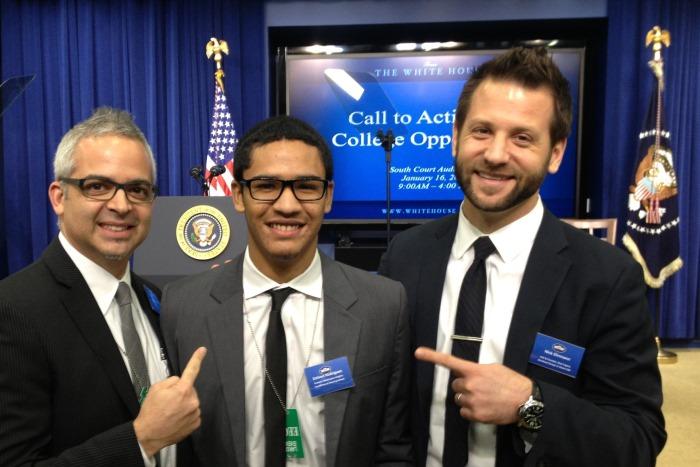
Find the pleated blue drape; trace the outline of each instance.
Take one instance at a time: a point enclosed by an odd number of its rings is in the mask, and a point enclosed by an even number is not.
[[[211,35],[227,39],[232,53],[225,63],[227,96],[239,134],[266,115],[263,1],[216,0],[159,2],[153,1],[3,0],[0,4],[0,78],[36,73],[37,79],[5,115],[2,124],[2,139],[0,223],[0,277],[17,270],[36,258],[56,233],[55,220],[45,192],[52,177],[51,160],[61,135],[100,104],[125,108],[131,111],[153,145],[159,166],[159,184],[164,195],[184,195],[198,193],[187,173],[190,166],[201,163],[205,151],[213,86],[212,63],[204,58],[204,45]],[[651,52],[642,45],[646,32],[657,24],[672,32],[672,46],[664,52],[667,81],[665,107],[680,188],[681,254],[686,266],[661,289],[662,317],[659,327],[660,337],[687,339],[700,337],[700,273],[700,223],[694,212],[700,198],[700,167],[699,163],[700,106],[700,2],[693,0],[608,0],[609,23],[605,114],[599,120],[604,127],[603,153],[595,173],[601,188],[600,216],[618,218],[622,227],[626,218],[627,188],[635,165],[637,137],[647,107],[653,81],[646,64]]]
[[[0,278],[23,267],[39,255],[57,232],[54,215],[47,198],[47,186],[53,178],[52,158],[61,136],[73,125],[88,116],[95,107],[105,105],[126,109],[132,113],[151,144],[158,163],[158,184],[162,195],[191,195],[199,192],[188,174],[190,166],[203,163],[206,152],[213,93],[213,62],[205,58],[205,45],[211,37],[225,38],[231,52],[224,62],[226,92],[230,108],[239,134],[267,115],[265,95],[264,3],[241,0],[161,1],[108,0],[94,1],[64,0],[52,1],[4,0],[0,4],[0,79],[35,73],[36,79],[4,115],[2,122],[1,202],[0,219],[4,238],[0,237]]]
[[[666,79],[665,108],[666,123],[671,134],[671,143],[679,186],[680,228],[680,248],[684,267],[667,281],[661,290],[661,319],[659,323],[659,335],[666,338],[681,339],[692,339],[700,336],[700,298],[698,294],[700,255],[700,221],[696,211],[700,196],[700,83],[700,3],[694,0],[608,0],[609,23],[606,96],[605,139],[602,166],[598,176],[602,178],[603,217],[618,217],[623,232],[627,214],[627,192],[635,166],[638,135],[648,106],[654,80],[646,62],[651,58],[651,50],[643,45],[647,31],[656,25],[670,31],[672,43],[663,53]],[[653,292],[649,301],[654,305]]]

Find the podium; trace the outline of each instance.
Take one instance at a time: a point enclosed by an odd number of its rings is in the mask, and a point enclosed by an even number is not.
[[[132,270],[161,288],[167,283],[180,278],[210,269],[215,264],[223,265],[225,260],[232,259],[244,251],[247,243],[247,227],[244,215],[235,211],[230,197],[176,196],[155,198],[150,232],[146,240],[134,251]]]

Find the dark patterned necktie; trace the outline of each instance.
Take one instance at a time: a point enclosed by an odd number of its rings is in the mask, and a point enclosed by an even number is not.
[[[150,382],[147,365],[145,359],[142,346],[134,323],[131,304],[131,293],[129,285],[124,282],[120,282],[116,293],[115,298],[119,306],[119,311],[121,322],[121,328],[125,351],[129,365],[132,383],[140,404],[145,396],[150,386]]]
[[[272,302],[265,347],[265,365],[267,374],[264,386],[264,420],[265,442],[265,467],[282,467],[286,465],[285,437],[286,433],[286,413],[283,407],[286,403],[287,375],[287,359],[286,338],[281,316],[281,308],[288,296],[296,290],[289,288],[267,291],[272,297]]]
[[[454,327],[454,334],[462,336],[477,337],[482,337],[483,320],[486,291],[487,286],[485,260],[495,251],[495,247],[488,236],[481,236],[474,243],[474,260],[464,277],[460,290]],[[447,467],[464,467],[468,459],[468,438],[469,422],[461,417],[459,413],[459,406],[455,404],[455,394],[451,386],[455,376],[451,375],[448,383],[445,412],[445,441],[443,455],[443,465]],[[453,340],[452,345],[452,352],[456,357],[477,362],[479,356],[480,342]]]

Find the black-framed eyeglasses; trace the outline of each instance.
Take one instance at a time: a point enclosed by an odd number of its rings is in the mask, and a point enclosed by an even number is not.
[[[297,200],[302,201],[317,201],[321,199],[325,196],[328,185],[328,180],[314,177],[304,177],[295,179],[285,180],[267,177],[258,177],[250,179],[241,179],[239,182],[244,185],[248,186],[250,195],[254,199],[259,201],[274,202],[281,196],[285,188],[289,186]]]
[[[119,189],[124,190],[127,198],[130,202],[137,204],[142,204],[151,203],[157,195],[157,187],[150,183],[143,181],[138,181],[122,184],[105,177],[90,177],[79,179],[60,177],[58,181],[76,186],[84,196],[90,199],[102,201],[107,201],[111,200]]]

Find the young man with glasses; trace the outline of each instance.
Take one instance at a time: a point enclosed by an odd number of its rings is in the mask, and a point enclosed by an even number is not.
[[[333,190],[333,164],[329,148],[320,135],[306,123],[292,117],[282,116],[265,120],[249,131],[237,145],[233,189],[234,208],[246,216],[249,242],[245,253],[227,265],[167,286],[164,292],[162,322],[165,339],[175,368],[183,364],[182,357],[203,344],[211,353],[195,386],[201,398],[202,427],[191,435],[191,442],[181,447],[193,451],[200,465],[253,466],[335,466],[410,465],[411,449],[407,428],[409,347],[404,289],[398,283],[333,261],[317,251],[317,238],[324,214],[331,209]]]
[[[29,464],[85,466],[176,466],[175,449],[172,445],[190,433],[199,423],[198,397],[192,385],[205,351],[200,349],[181,378],[170,377],[158,326],[159,290],[129,271],[129,257],[149,232],[153,200],[157,194],[155,160],[146,139],[127,112],[101,107],[89,118],[73,127],[60,141],[54,161],[55,181],[49,185],[48,195],[58,219],[60,233],[34,264],[0,282],[0,465],[9,467]]]

